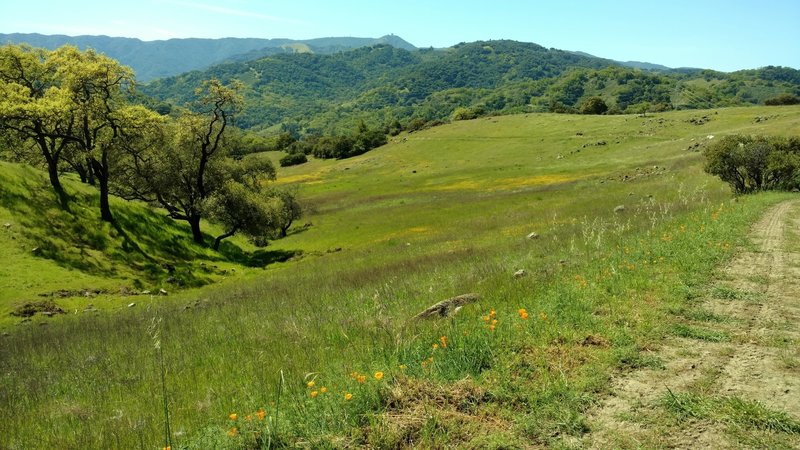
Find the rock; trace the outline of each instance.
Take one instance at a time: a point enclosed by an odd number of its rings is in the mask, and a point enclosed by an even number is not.
[[[535,232],[531,232],[525,237],[528,239],[532,240],[537,239],[539,238],[539,234]]]
[[[151,291],[149,290],[142,290],[141,293],[142,295],[146,295],[151,294]]]
[[[42,311],[40,314],[46,317],[51,317],[51,316],[55,315],[55,313],[50,311]]]
[[[620,213],[625,211],[625,206],[623,205],[619,205],[615,207],[614,210],[615,213]]]
[[[131,308],[135,306],[137,304],[134,302],[130,303],[126,306],[129,308]]]
[[[527,273],[524,269],[520,269],[514,272],[514,277],[517,278],[521,278],[527,275]]]
[[[39,247],[35,247],[30,251],[34,254],[39,254],[41,253],[41,249]]]
[[[4,227],[7,229],[11,227],[11,223],[6,223],[5,222]]]
[[[469,293],[446,299],[431,306],[422,312],[415,316],[415,319],[450,317],[459,311],[463,305],[475,302],[480,299],[480,295],[476,293]]]
[[[168,293],[165,289],[161,288],[160,290],[159,288],[159,295],[164,295],[164,296],[168,295]]]

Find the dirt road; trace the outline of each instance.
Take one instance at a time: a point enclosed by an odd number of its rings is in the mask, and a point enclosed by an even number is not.
[[[653,366],[629,373],[613,382],[612,393],[589,416],[590,431],[576,446],[580,448],[670,448],[693,449],[772,448],[800,448],[800,201],[783,202],[772,209],[751,230],[750,241],[730,264],[721,270],[714,284],[702,298],[684,312],[675,338],[669,340],[652,355]]]

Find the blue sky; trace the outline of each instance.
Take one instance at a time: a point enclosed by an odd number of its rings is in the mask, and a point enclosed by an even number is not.
[[[782,65],[800,69],[800,0],[683,0],[658,2],[645,0],[587,1],[568,0],[554,1],[513,0],[408,0],[385,2],[378,0],[226,0],[139,0],[135,2],[100,0],[0,0],[0,33],[87,34],[134,37],[146,40],[193,37],[215,38],[224,37],[290,38],[297,39],[334,36],[378,37],[393,33],[420,47],[446,47],[461,42],[495,39],[513,39],[566,50],[577,50],[612,59],[648,61],[674,67],[700,67],[728,71],[772,65]]]

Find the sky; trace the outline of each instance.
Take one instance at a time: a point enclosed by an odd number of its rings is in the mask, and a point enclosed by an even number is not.
[[[306,39],[331,36],[376,37],[394,33],[418,47],[447,47],[460,43],[480,40],[507,39],[536,43],[545,47],[584,52],[609,59],[644,61],[675,67],[696,67],[730,71],[776,65],[800,69],[800,0],[669,0],[665,1],[641,0],[541,0],[406,0],[387,2],[376,0],[231,0],[223,1],[195,0],[0,0],[0,33],[28,33],[133,37],[145,40],[197,37],[202,38],[241,37]]]

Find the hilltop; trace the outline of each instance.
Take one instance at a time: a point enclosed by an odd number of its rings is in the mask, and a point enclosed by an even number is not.
[[[200,70],[229,60],[234,61],[247,60],[274,54],[302,52],[329,54],[377,44],[386,44],[413,51],[415,47],[397,36],[389,35],[378,38],[335,37],[304,40],[279,39],[237,38],[205,39],[197,38],[144,41],[134,38],[83,35],[79,36],[29,34],[14,33],[0,35],[0,44],[13,43],[26,43],[32,46],[53,49],[68,44],[74,45],[83,50],[90,48],[107,55],[134,69],[139,81],[144,82],[195,70]]]
[[[215,77],[226,82],[235,79],[244,83],[245,108],[237,115],[237,125],[270,134],[285,131],[298,135],[350,133],[363,122],[371,128],[386,129],[393,128],[412,129],[449,120],[528,112],[579,112],[591,98],[601,98],[611,114],[762,104],[771,98],[800,92],[800,71],[791,68],[771,67],[728,73],[697,69],[644,70],[628,67],[619,62],[574,52],[545,48],[536,44],[501,40],[464,43],[445,49],[424,49],[413,52],[386,45],[371,46],[331,55],[309,54],[279,54],[249,61],[232,62],[152,82],[142,87],[143,91],[163,102],[181,105],[194,99],[194,87],[203,80]]]

